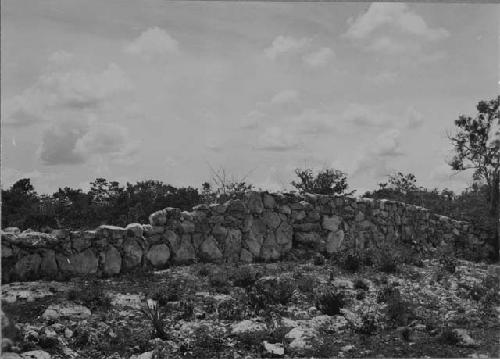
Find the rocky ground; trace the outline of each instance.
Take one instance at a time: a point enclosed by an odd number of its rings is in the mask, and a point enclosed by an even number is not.
[[[2,322],[5,350],[1,358],[211,358],[300,357],[499,357],[500,308],[499,297],[499,266],[462,261],[425,260],[417,266],[403,264],[389,268],[378,268],[345,262],[340,264],[317,257],[309,261],[246,265],[242,266],[206,264],[178,267],[150,273],[132,273],[115,278],[97,280],[80,278],[65,282],[35,282],[11,283],[2,286]]]

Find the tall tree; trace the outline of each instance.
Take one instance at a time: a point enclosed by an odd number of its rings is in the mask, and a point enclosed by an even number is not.
[[[495,260],[499,260],[500,238],[500,227],[498,223],[500,215],[500,146],[498,142],[489,140],[489,134],[493,132],[492,128],[498,124],[499,118],[499,109],[500,96],[490,101],[480,101],[477,106],[478,114],[474,117],[462,115],[454,122],[457,129],[456,134],[449,137],[454,147],[455,155],[449,165],[455,170],[461,171],[471,169],[473,170],[473,178],[477,181],[484,181],[488,189],[489,214],[492,221],[497,225],[496,237],[492,243],[494,250],[493,256]]]

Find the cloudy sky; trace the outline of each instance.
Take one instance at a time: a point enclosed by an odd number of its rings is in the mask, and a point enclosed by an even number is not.
[[[2,138],[2,185],[5,189],[20,177],[30,177],[39,192],[49,193],[61,186],[86,187],[96,176],[130,183],[143,179],[158,179],[178,186],[197,186],[210,178],[210,167],[221,168],[266,190],[287,189],[297,167],[325,168],[334,167],[349,173],[351,187],[359,190],[372,189],[388,174],[396,170],[414,172],[422,186],[461,189],[470,181],[468,175],[452,175],[446,163],[450,149],[447,135],[459,114],[474,114],[477,101],[496,97],[498,93],[499,48],[498,33],[498,5],[454,4],[350,3],[257,3],[134,1],[48,1],[2,0],[1,62]]]

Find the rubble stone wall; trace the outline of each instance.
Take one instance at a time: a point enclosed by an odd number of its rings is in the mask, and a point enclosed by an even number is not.
[[[452,244],[458,256],[475,254],[478,259],[486,255],[487,234],[468,223],[433,214],[423,208],[393,201],[310,195],[278,194],[248,191],[243,200],[232,200],[222,204],[198,205],[189,213],[176,208],[167,208],[149,215],[149,224],[130,223],[126,228],[103,225],[91,231],[56,230],[49,234],[28,231],[22,232],[7,230],[2,232],[2,280],[6,282],[16,280],[30,280],[40,278],[63,278],[73,275],[98,275],[109,276],[141,268],[164,268],[173,264],[188,264],[196,262],[232,262],[277,261],[294,252],[295,258],[306,250],[320,252],[332,256],[346,248],[357,249],[378,247],[391,248],[402,246],[416,253],[431,255],[439,246]]]

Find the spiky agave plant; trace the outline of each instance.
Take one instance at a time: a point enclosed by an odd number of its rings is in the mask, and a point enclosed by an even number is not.
[[[168,339],[168,335],[165,331],[165,321],[166,313],[162,312],[159,307],[157,302],[151,299],[148,299],[146,304],[141,310],[144,315],[150,320],[153,326],[153,335],[155,338],[159,338],[164,340]]]

